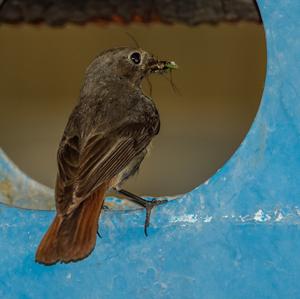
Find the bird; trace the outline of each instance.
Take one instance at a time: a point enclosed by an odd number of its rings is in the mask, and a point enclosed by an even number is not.
[[[122,184],[130,177],[136,174],[149,149],[153,137],[159,133],[160,127],[160,119],[158,111],[152,98],[144,94],[141,85],[143,79],[154,73],[164,73],[177,68],[176,62],[172,61],[158,60],[153,55],[138,47],[116,47],[104,51],[93,60],[87,68],[79,96],[79,101],[71,113],[62,136],[57,153],[57,160],[58,168],[55,189],[56,213],[54,220],[40,242],[35,255],[35,261],[42,264],[51,265],[59,262],[63,263],[76,262],[89,256],[95,247],[98,230],[98,222],[105,198],[106,193],[112,190],[124,195],[129,199],[146,208],[146,215],[144,230],[146,235],[150,220],[150,215],[152,208],[165,202],[165,200],[146,200],[122,188]]]

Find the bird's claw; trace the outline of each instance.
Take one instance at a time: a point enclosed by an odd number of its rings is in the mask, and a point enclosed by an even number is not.
[[[152,209],[156,206],[163,204],[167,202],[167,200],[159,200],[155,199],[151,201],[149,201],[147,202],[145,207],[146,211],[146,216],[145,220],[144,229],[145,236],[148,236],[147,229],[149,227],[150,223],[150,218]]]

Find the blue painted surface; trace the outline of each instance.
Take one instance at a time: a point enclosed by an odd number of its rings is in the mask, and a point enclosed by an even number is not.
[[[156,209],[153,214],[149,237],[145,238],[142,230],[144,214],[139,211],[125,212],[104,212],[101,218],[101,231],[103,238],[98,240],[96,249],[89,258],[79,263],[46,267],[34,263],[34,251],[53,216],[53,212],[29,211],[1,206],[0,215],[0,298],[7,298],[207,298],[300,298],[300,216],[300,107],[298,94],[300,94],[300,2],[283,0],[260,0],[259,4],[266,29],[268,53],[268,72],[262,103],[255,121],[247,137],[230,161],[206,183],[180,198]]]

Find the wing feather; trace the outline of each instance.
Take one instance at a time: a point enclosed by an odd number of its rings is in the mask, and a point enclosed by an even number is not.
[[[61,142],[61,146],[58,152],[58,160],[59,170],[57,178],[56,193],[57,209],[62,213],[70,213],[83,201],[99,188],[103,183],[107,183],[126,167],[134,157],[141,153],[149,144],[153,136],[152,131],[145,130],[145,125],[133,126],[129,126],[111,133],[105,136],[95,134],[90,136],[81,148],[77,137],[67,138]]]

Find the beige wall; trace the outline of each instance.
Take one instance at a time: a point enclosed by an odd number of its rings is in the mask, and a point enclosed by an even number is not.
[[[255,24],[241,23],[212,26],[200,26],[193,28],[183,26],[137,25],[126,27],[111,26],[101,27],[94,24],[82,27],[72,26],[53,29],[42,26],[0,26],[0,99],[1,103],[0,118],[0,145],[21,168],[36,179],[48,185],[53,186],[56,170],[56,150],[60,137],[68,116],[77,99],[84,71],[91,59],[104,49],[115,46],[133,44],[125,32],[128,31],[134,35],[142,47],[160,57],[175,60],[181,68],[174,73],[174,80],[181,91],[181,96],[174,94],[167,80],[158,76],[152,77],[153,95],[161,114],[162,129],[159,137],[155,140],[151,155],[145,162],[138,177],[132,179],[127,187],[132,191],[143,194],[174,194],[188,191],[211,176],[229,158],[239,145],[249,128],[257,111],[262,92],[265,74],[266,54],[263,27]]]

